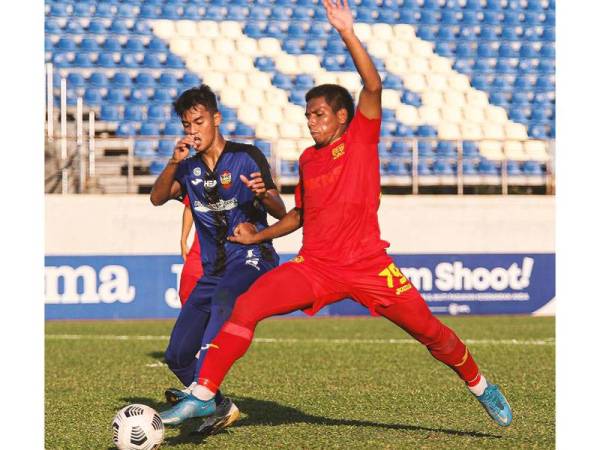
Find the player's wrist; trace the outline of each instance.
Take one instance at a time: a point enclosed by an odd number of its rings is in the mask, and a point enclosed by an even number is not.
[[[177,165],[183,160],[178,160],[172,157],[167,161],[167,165]]]

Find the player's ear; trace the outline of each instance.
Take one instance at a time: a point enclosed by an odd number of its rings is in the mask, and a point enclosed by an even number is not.
[[[337,116],[338,123],[343,124],[347,124],[348,118],[348,112],[346,108],[340,108],[336,113],[336,118]]]
[[[213,118],[215,125],[215,126],[219,126],[221,124],[222,120],[222,116],[220,112],[218,111],[213,114]]]

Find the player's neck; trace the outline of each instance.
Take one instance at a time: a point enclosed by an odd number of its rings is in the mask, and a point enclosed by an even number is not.
[[[211,171],[215,169],[217,162],[225,147],[226,142],[222,135],[218,134],[215,138],[211,146],[202,153],[201,156],[202,159],[206,165]]]

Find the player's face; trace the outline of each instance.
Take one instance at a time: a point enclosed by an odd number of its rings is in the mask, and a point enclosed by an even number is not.
[[[183,113],[181,120],[185,135],[190,135],[194,137],[194,147],[197,152],[204,152],[212,145],[218,132],[218,127],[221,121],[221,117],[220,113],[213,113],[208,110],[202,105],[196,105]]]
[[[311,135],[317,147],[322,147],[328,145],[340,137],[346,129],[347,115],[346,109],[342,108],[335,113],[324,97],[317,97],[308,101],[305,115],[307,119],[307,125]]]

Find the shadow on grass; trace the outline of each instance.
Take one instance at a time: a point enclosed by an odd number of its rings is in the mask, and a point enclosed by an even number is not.
[[[150,352],[146,355],[154,359],[161,360],[159,361],[164,362],[164,351],[152,351],[154,352]]]
[[[503,436],[475,431],[460,430],[437,427],[425,427],[416,425],[383,423],[364,420],[332,418],[308,414],[292,407],[279,404],[275,402],[245,397],[233,397],[236,404],[246,416],[239,420],[232,429],[225,430],[221,433],[227,433],[241,427],[260,425],[273,426],[297,423],[302,423],[331,426],[374,427],[386,429],[440,433],[448,435],[481,438],[499,438]],[[206,438],[191,434],[203,420],[199,418],[186,421],[180,428],[180,435],[166,438],[165,443],[172,445],[191,443],[201,444]],[[166,409],[166,404],[161,404],[149,399],[132,397],[121,400],[146,404],[156,409]]]

